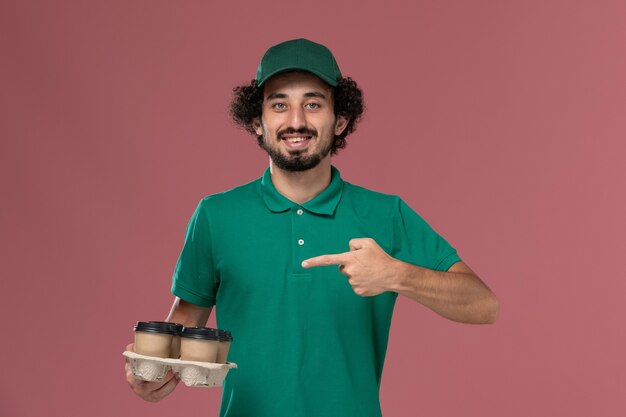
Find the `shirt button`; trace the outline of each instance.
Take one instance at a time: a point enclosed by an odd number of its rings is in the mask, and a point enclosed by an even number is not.
[[[298,245],[302,246],[303,244],[304,246],[304,241],[303,239],[299,239],[298,241]]]
[[[303,214],[303,210],[302,209],[298,209],[297,212],[298,215],[302,215]]]

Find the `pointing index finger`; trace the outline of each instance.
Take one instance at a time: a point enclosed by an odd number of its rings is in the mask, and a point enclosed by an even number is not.
[[[320,266],[325,266],[345,264],[348,259],[347,259],[350,254],[346,252],[346,253],[335,254],[331,254],[323,255],[307,259],[302,262],[302,268],[308,268]]]

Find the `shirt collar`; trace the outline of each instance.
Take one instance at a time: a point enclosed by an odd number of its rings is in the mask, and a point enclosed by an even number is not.
[[[331,168],[331,180],[328,186],[318,195],[304,204],[298,205],[285,197],[277,191],[272,182],[271,177],[270,168],[266,168],[260,183],[260,191],[264,201],[270,211],[277,212],[281,212],[286,211],[293,207],[298,206],[302,207],[308,211],[318,214],[329,215],[333,214],[341,198],[343,189],[343,181],[338,170],[333,165]]]

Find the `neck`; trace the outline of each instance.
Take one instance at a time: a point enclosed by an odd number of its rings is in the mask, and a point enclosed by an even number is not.
[[[315,167],[306,171],[294,172],[286,171],[279,168],[270,161],[270,169],[273,185],[279,193],[291,201],[298,204],[302,204],[312,199],[323,191],[327,187],[331,180],[331,168],[330,157],[326,157]]]

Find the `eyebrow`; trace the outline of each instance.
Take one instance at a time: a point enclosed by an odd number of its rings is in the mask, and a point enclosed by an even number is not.
[[[304,97],[314,97],[319,98],[326,99],[326,97],[323,93],[319,92],[310,92],[304,94]]]
[[[306,98],[312,98],[310,97],[317,98],[325,99],[328,97],[321,92],[313,91],[315,92],[308,92],[304,94],[305,99]],[[267,100],[288,98],[288,94],[283,93],[271,93],[267,98]]]

